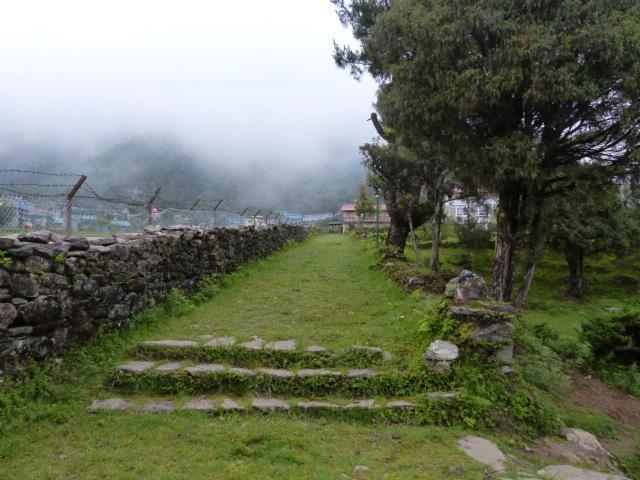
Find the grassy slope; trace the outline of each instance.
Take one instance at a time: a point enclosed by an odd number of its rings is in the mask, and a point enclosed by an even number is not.
[[[427,301],[403,294],[381,271],[369,268],[375,262],[371,253],[349,236],[320,236],[234,274],[229,285],[214,300],[202,305],[190,314],[106,338],[71,357],[55,379],[33,381],[33,397],[40,398],[8,413],[17,418],[32,417],[30,421],[20,420],[0,437],[0,478],[31,479],[119,479],[142,478],[167,479],[238,478],[338,478],[360,464],[370,466],[372,479],[389,472],[391,479],[480,479],[482,467],[462,455],[454,443],[464,433],[453,429],[354,424],[332,420],[294,421],[281,417],[232,416],[221,418],[179,413],[172,415],[134,414],[92,415],[85,412],[91,398],[111,395],[101,385],[110,366],[126,357],[125,350],[143,338],[191,338],[201,334],[261,335],[267,339],[297,338],[303,344],[317,343],[336,350],[354,343],[379,345],[402,357],[410,353],[416,325],[428,306]],[[464,465],[464,474],[449,472],[453,465]]]

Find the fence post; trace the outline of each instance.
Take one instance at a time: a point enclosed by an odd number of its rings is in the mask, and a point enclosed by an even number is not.
[[[212,228],[215,228],[215,213],[216,211],[219,207],[222,204],[223,200],[219,200],[213,209],[212,216]]]
[[[77,182],[67,195],[66,208],[65,206],[66,234],[67,237],[71,237],[73,232],[72,217],[72,209],[73,199],[76,194],[88,177],[82,174]]]
[[[152,225],[154,224],[153,211],[153,203],[156,199],[161,191],[161,187],[158,187],[151,198],[150,199],[147,204],[147,207],[149,215],[149,224]]]

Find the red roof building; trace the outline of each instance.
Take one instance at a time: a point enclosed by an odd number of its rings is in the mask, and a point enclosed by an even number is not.
[[[372,214],[368,215],[361,219],[358,215],[356,209],[356,204],[344,204],[341,208],[343,232],[357,227],[370,228],[375,228],[376,224],[376,214],[375,209]],[[391,221],[387,209],[386,204],[381,203],[379,207],[379,223],[381,227],[386,227],[390,225]]]

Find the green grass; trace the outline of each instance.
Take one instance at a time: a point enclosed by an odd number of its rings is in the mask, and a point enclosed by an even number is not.
[[[127,331],[104,336],[93,345],[73,352],[60,367],[52,362],[48,366],[34,369],[21,385],[6,385],[0,393],[0,478],[31,479],[125,479],[136,478],[173,479],[232,478],[340,478],[342,473],[353,475],[355,465],[366,465],[372,469],[366,477],[379,478],[386,472],[391,479],[480,479],[483,468],[463,455],[456,447],[456,440],[465,433],[456,428],[423,427],[377,424],[370,425],[333,419],[307,421],[282,417],[238,416],[209,417],[201,414],[90,414],[85,411],[91,400],[115,395],[105,384],[113,365],[125,360],[138,341],[149,339],[191,339],[203,334],[244,336],[259,335],[268,340],[295,338],[303,345],[319,344],[337,352],[354,344],[378,346],[392,352],[395,358],[409,360],[417,351],[416,328],[434,301],[406,294],[374,266],[375,259],[368,247],[347,236],[319,236],[279,253],[264,261],[245,267],[228,278],[227,285],[210,300],[194,308],[175,295],[164,309],[160,306],[141,314]],[[449,471],[455,464],[465,467],[462,474]],[[169,319],[165,311],[176,313]]]

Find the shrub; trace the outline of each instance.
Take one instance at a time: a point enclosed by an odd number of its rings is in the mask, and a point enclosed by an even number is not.
[[[622,364],[631,364],[640,362],[640,309],[624,309],[620,311],[596,316],[583,322],[581,332],[581,339],[590,346],[594,361],[611,361]]]
[[[466,223],[456,223],[454,226],[455,233],[458,238],[460,244],[471,247],[475,247],[477,248],[489,246],[491,242],[492,232],[491,228],[487,225],[480,225],[474,219],[469,219]]]

